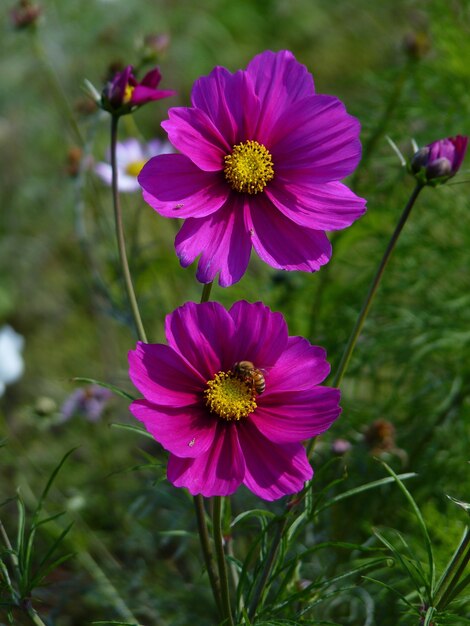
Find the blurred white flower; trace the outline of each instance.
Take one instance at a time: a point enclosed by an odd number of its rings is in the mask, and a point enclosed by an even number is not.
[[[21,353],[23,348],[24,340],[22,336],[17,333],[8,325],[4,325],[0,330],[0,397],[4,392],[5,386],[14,382],[20,378],[24,370],[24,362]]]
[[[151,157],[173,152],[174,150],[172,146],[168,141],[152,140],[145,144],[140,142],[133,137],[122,142],[117,142],[116,149],[116,158],[118,173],[118,190],[121,192],[131,192],[140,190],[141,188],[136,178],[144,165]],[[112,171],[109,152],[107,156],[108,162],[100,162],[95,165],[94,172],[109,186],[111,186],[112,180]]]

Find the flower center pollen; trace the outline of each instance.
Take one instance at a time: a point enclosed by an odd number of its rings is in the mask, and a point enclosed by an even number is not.
[[[139,160],[128,163],[125,168],[125,173],[128,175],[133,177],[137,177],[142,169],[146,162],[146,160]]]
[[[127,104],[131,101],[135,87],[129,84],[128,83],[125,87],[123,97],[123,104]]]
[[[237,420],[246,417],[256,409],[257,405],[255,399],[255,395],[252,386],[242,380],[230,371],[228,372],[218,372],[213,379],[207,382],[207,386],[204,392],[205,402],[210,411],[215,413],[221,418],[228,421]]]
[[[225,165],[224,171],[226,179],[234,190],[244,193],[255,194],[262,192],[269,181],[273,179],[274,173],[272,156],[265,146],[253,140],[249,140],[238,144],[233,147],[232,152],[224,157]]]

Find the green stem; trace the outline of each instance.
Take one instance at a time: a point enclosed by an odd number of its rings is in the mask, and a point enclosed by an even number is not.
[[[46,625],[32,606],[29,600],[24,607],[25,611],[32,623],[36,625],[37,626],[46,626]]]
[[[193,499],[195,508],[196,516],[201,547],[214,599],[221,618],[223,615],[222,601],[221,592],[220,581],[215,569],[215,564],[208,531],[203,497],[197,494]]]
[[[118,248],[125,284],[126,290],[131,308],[138,337],[143,342],[147,343],[146,334],[142,322],[134,290],[131,276],[127,259],[121,209],[118,190],[118,175],[116,157],[117,131],[119,116],[111,115],[111,156],[112,178],[112,191],[116,233]]]
[[[432,602],[433,606],[438,610],[445,610],[453,591],[462,575],[470,559],[470,529],[467,528],[463,538],[446,571],[438,586]]]
[[[223,543],[222,522],[222,502],[223,498],[219,496],[214,497],[213,530],[214,540],[221,587],[221,594],[224,623],[230,626],[234,626],[230,602],[229,585],[226,562]]]
[[[408,201],[396,227],[388,244],[385,252],[370,286],[358,318],[351,334],[332,384],[334,387],[338,387],[341,383],[357,341],[360,335],[363,326],[371,307],[376,292],[382,278],[383,274],[399,236],[409,216],[413,206],[424,185],[417,183]]]
[[[213,283],[213,280],[212,282],[205,284],[204,284],[200,302],[201,303],[207,302],[209,300],[212,287]]]
[[[409,73],[415,62],[409,60],[402,68],[397,77],[391,94],[386,106],[375,127],[364,144],[362,152],[362,156],[360,166],[356,170],[351,180],[351,187],[355,190],[358,186],[359,178],[362,172],[366,170],[366,166],[370,159],[380,138],[383,136],[399,102]]]
[[[36,57],[39,58],[48,77],[58,105],[62,110],[63,115],[67,120],[75,140],[79,146],[83,147],[84,141],[78,125],[73,111],[71,107],[64,89],[53,68],[50,62],[39,37],[35,29],[32,34],[33,46]]]
[[[215,569],[215,564],[212,550],[210,542],[203,497],[200,494],[193,497],[201,547],[213,594],[215,602],[221,616],[223,615],[220,581]],[[204,284],[200,302],[202,303],[208,301],[213,283]]]
[[[248,610],[248,616],[251,621],[255,617],[259,602],[263,594],[273,566],[278,553],[281,540],[287,524],[287,512],[282,519],[278,523],[276,531],[271,544],[270,550],[265,561],[261,575],[258,580]]]

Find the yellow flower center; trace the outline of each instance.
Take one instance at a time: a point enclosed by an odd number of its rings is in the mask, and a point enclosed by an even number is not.
[[[128,175],[133,177],[137,177],[142,169],[146,162],[146,160],[137,160],[139,161],[134,161],[127,164],[124,171]]]
[[[207,407],[221,418],[228,421],[237,420],[246,417],[255,410],[257,406],[253,386],[242,380],[230,371],[226,372],[218,372],[213,379],[207,382],[207,386],[204,392],[205,400]]]
[[[133,92],[135,88],[136,87],[129,85],[131,84],[127,84],[124,91],[123,100],[123,104],[125,104],[129,103],[132,97]]]
[[[255,141],[249,140],[234,146],[231,153],[224,157],[225,165],[224,171],[226,179],[234,190],[251,194],[256,194],[263,191],[268,182],[273,179],[274,173],[272,156],[265,146]]]

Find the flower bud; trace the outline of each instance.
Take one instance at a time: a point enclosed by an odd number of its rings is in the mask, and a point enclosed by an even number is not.
[[[418,150],[412,158],[410,165],[411,172],[421,184],[426,185],[436,186],[445,182],[457,173],[462,163],[467,149],[468,137],[457,135],[458,136],[442,139],[434,142]]]
[[[117,72],[105,86],[102,92],[100,106],[105,110],[117,116],[129,113],[135,109],[150,101],[157,100],[174,95],[175,91],[166,91],[156,90],[161,79],[161,75],[157,67],[147,73],[139,83],[133,73],[133,67],[129,65],[124,70]]]
[[[19,0],[16,5],[11,11],[10,15],[12,24],[15,29],[21,30],[35,25],[42,11],[40,6],[31,4],[30,0]]]

